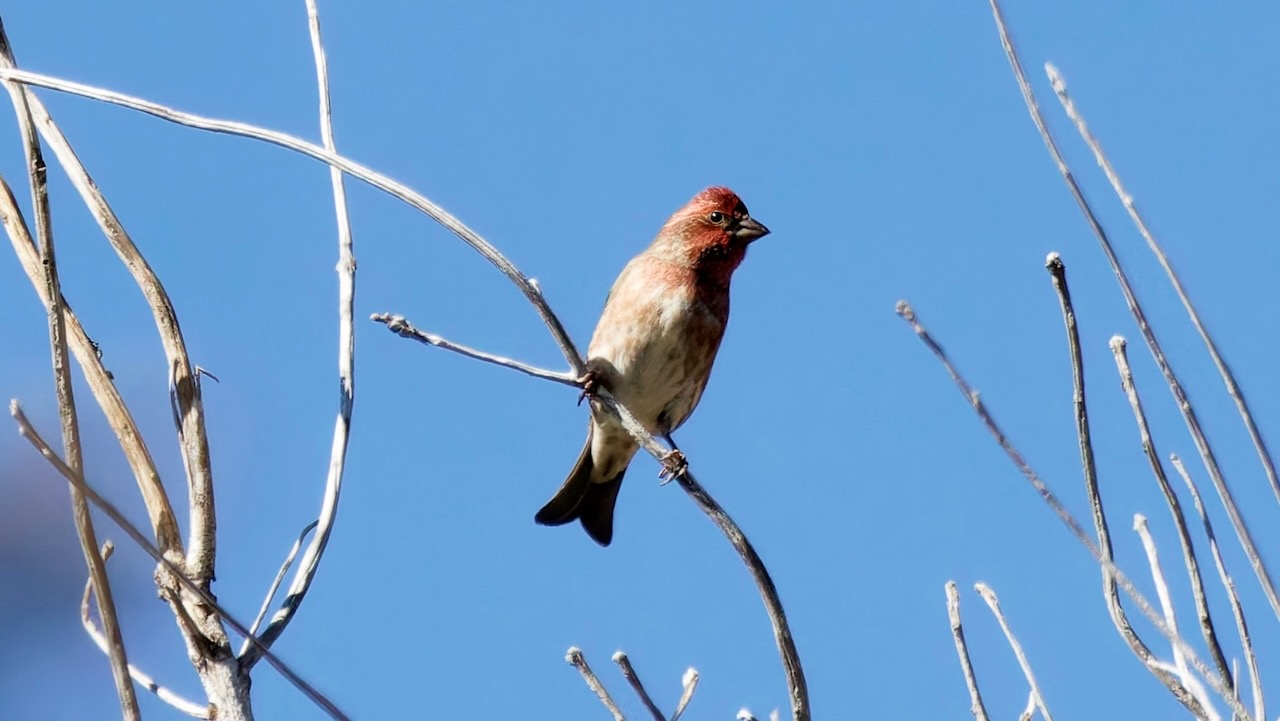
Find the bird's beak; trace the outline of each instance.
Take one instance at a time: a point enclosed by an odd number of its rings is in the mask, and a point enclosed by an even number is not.
[[[733,236],[737,239],[748,243],[764,236],[770,233],[769,229],[761,223],[749,217],[740,221],[733,232]]]

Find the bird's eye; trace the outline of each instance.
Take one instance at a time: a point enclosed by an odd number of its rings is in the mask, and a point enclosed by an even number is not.
[[[713,223],[720,224],[724,219],[724,214],[719,211],[713,211],[708,215],[708,219]]]

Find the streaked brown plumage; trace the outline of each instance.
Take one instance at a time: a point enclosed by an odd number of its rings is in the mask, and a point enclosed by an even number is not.
[[[651,433],[668,438],[687,419],[697,405],[706,386],[729,316],[729,292],[732,275],[743,259],[748,245],[770,231],[752,218],[738,196],[724,187],[706,188],[670,217],[649,247],[626,266],[612,287],[588,350],[587,364],[597,383],[610,391]],[[534,517],[542,525],[561,525],[578,519],[589,536],[605,547],[611,542],[614,510],[623,475],[639,447],[623,427],[606,414],[593,412],[582,454],[559,491]]]

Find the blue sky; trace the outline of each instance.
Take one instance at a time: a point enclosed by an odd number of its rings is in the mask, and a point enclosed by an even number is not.
[[[991,713],[1011,718],[1026,700],[1024,680],[971,583],[994,586],[1057,715],[1081,718],[1169,717],[1182,709],[1136,662],[1109,625],[1094,566],[989,439],[932,358],[892,311],[908,298],[1034,464],[1076,513],[1086,517],[1070,404],[1070,375],[1059,311],[1042,261],[1054,249],[1066,259],[1081,323],[1100,475],[1121,565],[1151,594],[1131,515],[1146,513],[1170,565],[1177,558],[1170,520],[1144,462],[1106,343],[1113,333],[1138,338],[1109,270],[1027,118],[984,3],[709,3],[662,9],[608,3],[322,2],[339,150],[420,190],[490,239],[540,284],[572,334],[585,346],[610,283],[674,209],[708,184],[731,185],[774,234],[755,246],[735,280],[732,322],[702,406],[677,436],[700,478],[747,531],[779,583],[819,717],[963,716],[969,704],[947,626],[942,584],[957,579],[979,676]],[[355,718],[603,718],[604,711],[562,657],[567,646],[581,646],[634,719],[644,715],[607,658],[624,647],[661,706],[671,710],[686,666],[703,674],[691,719],[786,707],[786,689],[765,613],[744,568],[720,535],[675,485],[658,487],[654,461],[637,458],[621,497],[614,546],[600,550],[576,528],[542,529],[531,517],[561,481],[579,451],[585,415],[572,390],[412,344],[358,319],[356,413],[340,520],[316,586],[276,650]],[[1048,116],[1134,279],[1264,550],[1280,542],[1276,505],[1228,398],[1161,273],[1050,96],[1039,65],[1054,61],[1170,254],[1251,399],[1265,433],[1280,420],[1271,309],[1280,304],[1277,193],[1273,41],[1280,5],[1086,2],[1059,5],[1010,1],[1005,9]],[[222,379],[205,390],[219,502],[219,599],[242,616],[252,616],[291,541],[318,509],[336,404],[336,245],[328,175],[321,164],[249,141],[200,133],[90,101],[41,93],[174,298],[194,360]],[[303,2],[190,4],[65,2],[12,4],[3,17],[21,65],[187,109],[319,138]],[[0,718],[101,719],[115,713],[110,670],[77,625],[83,570],[63,489],[13,432],[0,441]],[[445,230],[375,190],[349,185],[359,267],[356,318],[388,310],[455,340],[556,369],[563,363],[538,318],[506,280]],[[186,506],[160,348],[146,305],[62,176],[50,173],[64,288],[132,405],[177,505]],[[47,434],[57,428],[43,314],[16,261],[0,253],[0,396],[19,398]],[[98,529],[122,548],[111,564],[131,656],[173,688],[199,692],[167,609],[154,598],[148,561],[104,520]],[[96,411],[84,413],[89,479],[138,520],[146,518],[122,457]],[[1195,451],[1144,347],[1130,353],[1163,452]],[[1250,608],[1264,676],[1275,686],[1280,633],[1234,541],[1224,551]],[[320,713],[265,666],[253,682],[259,718],[320,718]],[[0,112],[0,171],[18,186],[24,169],[12,119]],[[1166,566],[1187,628],[1195,628],[1183,572]],[[1216,584],[1212,605],[1228,638],[1231,615]],[[181,718],[143,693],[146,718]],[[1135,621],[1164,659],[1168,646]]]

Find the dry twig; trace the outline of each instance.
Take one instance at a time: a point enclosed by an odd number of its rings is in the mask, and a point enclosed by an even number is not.
[[[1045,721],[1053,721],[1031,667],[1018,641],[1008,624],[1000,608],[997,596],[993,590],[984,583],[977,583],[974,588],[982,597],[997,620],[1020,666],[1029,685],[1031,694],[1037,707]]]
[[[591,689],[597,696],[616,721],[625,721],[625,718],[616,703],[588,664],[581,650],[576,647],[570,647],[566,654],[566,661],[576,668]]]
[[[988,721],[988,715],[980,692],[977,684],[977,680],[971,663],[960,615],[960,601],[956,583],[952,581],[948,581],[945,586],[947,601],[948,617],[959,660],[969,693],[971,702],[970,709],[975,721]]]

